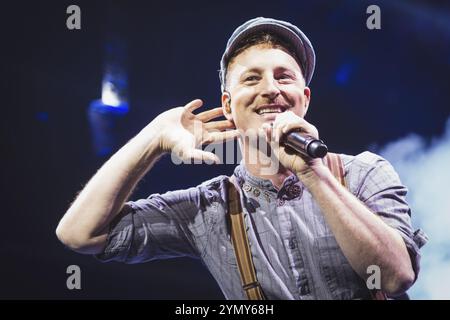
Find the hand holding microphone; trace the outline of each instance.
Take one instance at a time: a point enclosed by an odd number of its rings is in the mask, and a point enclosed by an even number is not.
[[[271,150],[270,155],[273,161],[277,159],[282,166],[290,171],[302,176],[313,168],[318,166],[323,165],[321,158],[327,154],[327,147],[319,138],[318,130],[311,124],[299,116],[290,111],[278,115],[273,124],[267,122],[262,125],[265,132],[266,141],[270,144]]]
[[[317,129],[302,118],[290,111],[285,112],[285,113],[278,115],[274,123],[269,123],[272,128],[272,132],[275,131],[275,141],[278,141],[280,145],[289,147],[297,153],[310,158],[322,158],[326,156],[328,149],[324,142],[316,137],[318,137]],[[301,129],[306,132],[299,132],[299,129]]]

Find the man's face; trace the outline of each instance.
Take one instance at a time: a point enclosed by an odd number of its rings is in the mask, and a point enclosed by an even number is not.
[[[265,122],[269,123],[273,121],[279,113],[289,110],[303,118],[306,113],[310,98],[310,90],[305,86],[305,82],[299,66],[295,59],[289,54],[281,49],[272,48],[263,44],[250,47],[238,55],[228,67],[227,80],[227,91],[231,96],[231,114],[225,113],[228,119],[232,118],[237,129],[258,131]],[[224,106],[228,98],[225,92],[222,96],[222,106]]]

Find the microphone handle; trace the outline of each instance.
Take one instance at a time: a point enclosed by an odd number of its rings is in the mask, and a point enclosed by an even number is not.
[[[284,144],[290,147],[296,151],[311,158],[321,158],[325,157],[328,151],[327,147],[322,140],[316,139],[307,135],[303,135],[297,132],[292,132],[287,134],[284,140]]]

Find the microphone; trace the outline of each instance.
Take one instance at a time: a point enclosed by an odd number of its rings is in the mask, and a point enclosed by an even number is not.
[[[321,158],[325,157],[328,151],[327,147],[322,140],[316,139],[310,136],[296,132],[289,132],[281,141],[282,144],[288,146],[299,153],[300,153],[311,158]]]

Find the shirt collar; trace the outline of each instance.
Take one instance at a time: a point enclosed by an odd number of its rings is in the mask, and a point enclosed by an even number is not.
[[[281,192],[285,189],[294,184],[301,184],[298,178],[295,174],[291,174],[290,176],[286,177],[279,191],[278,192],[272,182],[268,179],[264,179],[253,175],[249,172],[242,161],[234,170],[234,175],[239,185],[242,187],[245,182],[249,184],[262,190],[272,191],[276,193]]]

